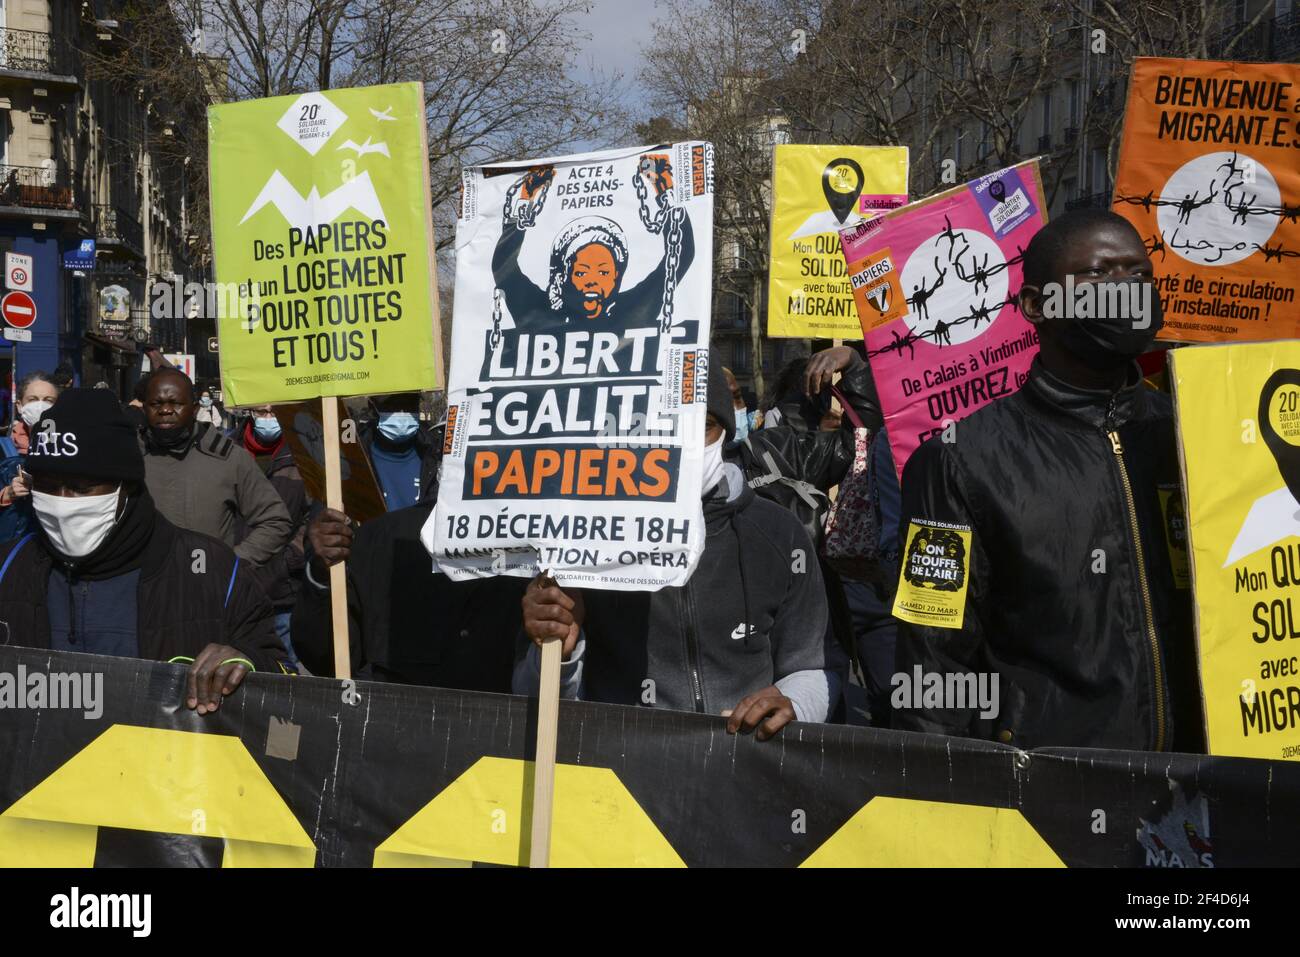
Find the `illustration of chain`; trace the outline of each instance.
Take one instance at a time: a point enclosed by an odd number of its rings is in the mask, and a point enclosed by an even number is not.
[[[502,338],[501,324],[503,291],[499,288],[494,288],[493,322],[492,331],[490,335],[489,344],[490,349],[495,352],[499,345]]]
[[[682,244],[681,233],[681,223],[685,217],[685,210],[679,207],[668,207],[667,190],[656,193],[658,211],[655,217],[651,217],[648,206],[648,192],[644,178],[653,171],[648,157],[643,156],[633,177],[633,185],[639,201],[638,211],[644,227],[652,234],[665,233],[665,268],[663,309],[660,329],[661,333],[667,333],[672,327],[675,288]]]
[[[514,201],[529,178],[535,176],[541,176],[530,171],[508,189],[503,205],[503,226],[513,221],[518,229],[525,229],[533,226],[544,205],[552,177],[544,178],[541,186],[527,207],[521,209],[517,218],[511,214]]]

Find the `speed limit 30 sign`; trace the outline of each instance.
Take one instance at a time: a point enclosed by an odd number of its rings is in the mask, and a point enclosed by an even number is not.
[[[32,274],[33,258],[29,255],[6,252],[5,257],[5,285],[7,289],[28,292],[32,291]]]

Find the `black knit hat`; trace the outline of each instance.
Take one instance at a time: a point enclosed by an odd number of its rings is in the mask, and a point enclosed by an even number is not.
[[[144,465],[135,430],[125,416],[116,398],[110,390],[78,388],[65,390],[32,430],[25,468],[34,475],[43,474],[81,475],[96,479],[139,482],[144,480]]]
[[[721,365],[715,362],[711,352],[708,370],[708,393],[707,412],[712,414],[726,431],[726,442],[732,441],[735,436],[735,411],[734,400]]]

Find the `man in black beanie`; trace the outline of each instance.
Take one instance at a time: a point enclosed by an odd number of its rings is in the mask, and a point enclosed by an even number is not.
[[[2,644],[190,663],[186,704],[201,714],[216,710],[250,670],[283,673],[284,652],[272,629],[272,609],[249,567],[219,540],[174,526],[158,513],[144,483],[144,464],[135,433],[110,390],[69,389],[46,411],[35,428],[25,466],[31,475],[33,508],[41,530],[0,546],[0,621],[5,625]]]

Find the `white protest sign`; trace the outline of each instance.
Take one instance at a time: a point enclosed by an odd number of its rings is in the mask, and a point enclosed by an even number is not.
[[[704,546],[701,495],[711,298],[713,148],[708,143],[689,142],[660,147],[622,150],[467,169],[456,239],[457,259],[448,415],[438,504],[421,534],[437,565],[455,580],[501,573],[529,577],[547,569],[564,585],[622,590],[653,590],[687,581]]]

